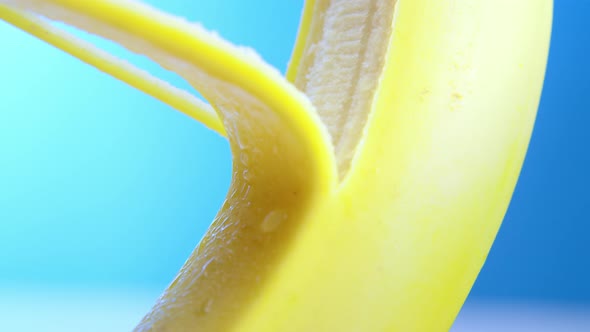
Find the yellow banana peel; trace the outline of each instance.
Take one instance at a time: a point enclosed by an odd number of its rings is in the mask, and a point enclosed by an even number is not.
[[[135,330],[140,331],[448,331],[485,260],[506,211],[526,153],[541,92],[549,45],[552,15],[552,0],[445,0],[306,0],[293,56],[285,78],[247,49],[236,47],[196,25],[131,0],[0,0],[0,18],[181,110],[229,139],[233,156],[233,178],[227,198],[209,230],[167,290]],[[48,20],[60,21],[112,40],[134,52],[141,53],[185,78],[210,102],[210,106],[53,27]]]

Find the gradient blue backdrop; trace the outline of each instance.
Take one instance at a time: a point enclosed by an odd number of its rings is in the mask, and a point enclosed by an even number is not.
[[[229,183],[231,162],[227,143],[221,137],[157,101],[0,22],[0,286],[25,285],[164,289],[201,237],[222,202]],[[590,112],[590,45],[588,16],[590,1],[560,0],[556,2],[554,33],[545,89],[529,153],[509,211],[487,262],[472,292],[472,298],[490,298],[590,303],[590,251],[588,241],[590,208],[590,157],[588,152]],[[270,63],[284,71],[296,32],[302,1],[242,0],[199,1],[189,0],[147,1],[166,10],[203,24],[236,44],[252,46]],[[185,83],[141,57],[131,55],[114,45],[89,37],[100,45],[185,88]]]

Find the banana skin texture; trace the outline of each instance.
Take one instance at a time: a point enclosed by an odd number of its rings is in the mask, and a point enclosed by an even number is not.
[[[285,78],[248,49],[236,47],[196,25],[132,0],[0,0],[0,18],[157,98],[200,121],[229,140],[233,157],[233,176],[229,193],[211,227],[171,284],[135,331],[448,331],[483,265],[509,204],[527,150],[542,89],[551,30],[553,4],[551,0],[445,0],[309,0],[305,3],[297,41]],[[49,20],[62,22],[112,40],[182,76],[204,96],[211,106],[51,26]]]

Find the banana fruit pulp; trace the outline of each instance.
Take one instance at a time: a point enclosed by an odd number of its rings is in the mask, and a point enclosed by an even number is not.
[[[307,0],[286,79],[247,49],[236,47],[195,25],[132,0],[0,0],[0,18],[181,110],[229,139],[233,156],[233,177],[228,196],[209,230],[178,275],[135,330],[148,331],[448,331],[485,260],[506,211],[526,153],[541,92],[549,44],[552,16],[552,0],[468,0],[446,1],[422,0]],[[117,42],[135,52],[143,54],[186,79],[210,102],[210,106],[54,28],[47,20],[60,21]]]

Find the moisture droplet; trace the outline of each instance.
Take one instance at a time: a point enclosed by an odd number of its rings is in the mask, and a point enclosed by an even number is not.
[[[200,313],[203,314],[207,314],[211,312],[212,308],[213,301],[210,297],[210,299],[205,300],[202,304],[200,308]]]
[[[240,153],[240,160],[243,165],[243,166],[247,167],[249,163],[249,157],[247,153],[242,153],[244,152]]]
[[[245,181],[250,182],[252,180],[253,176],[252,171],[251,173],[248,169],[244,169],[246,170],[243,170],[242,175]]]
[[[261,224],[260,227],[263,232],[271,232],[277,229],[284,220],[287,219],[288,215],[285,211],[281,210],[273,210],[266,215]]]
[[[241,150],[245,150],[247,147],[243,139],[243,137],[241,137],[240,133],[236,131],[235,140],[238,145],[239,149]]]

